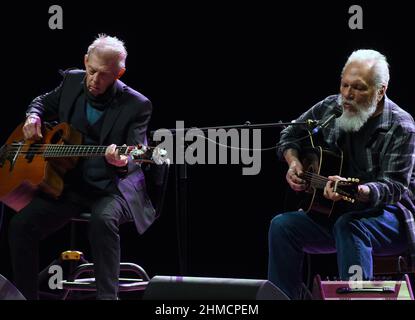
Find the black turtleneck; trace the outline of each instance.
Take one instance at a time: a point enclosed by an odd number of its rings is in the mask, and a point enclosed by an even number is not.
[[[78,98],[75,104],[74,111],[69,122],[79,131],[83,134],[83,143],[87,145],[99,145],[100,135],[104,121],[104,116],[108,108],[114,100],[116,93],[116,87],[115,83],[106,90],[102,95],[96,96],[91,95],[86,86],[85,80],[83,86],[84,90]],[[112,179],[108,175],[108,165],[103,157],[95,157],[91,158],[80,158],[77,165],[66,178],[66,183],[73,186],[76,190],[82,190],[86,192],[93,190],[98,190],[118,194],[116,187],[111,183]],[[115,169],[120,170],[125,170],[125,168]]]
[[[97,96],[93,96],[89,91],[86,85],[86,78],[84,81],[84,90],[87,101],[92,107],[101,111],[104,111],[107,106],[112,102],[116,94],[116,87],[115,83],[108,88],[103,94]]]

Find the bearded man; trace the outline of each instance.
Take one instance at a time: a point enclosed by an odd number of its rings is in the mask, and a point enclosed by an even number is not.
[[[292,299],[300,299],[304,253],[337,253],[337,261],[339,276],[342,280],[348,280],[359,269],[363,280],[373,278],[373,255],[387,255],[401,253],[408,249],[413,257],[415,243],[413,215],[415,211],[414,202],[415,179],[414,168],[415,125],[412,117],[388,98],[385,94],[389,83],[389,67],[384,55],[374,50],[357,50],[350,55],[341,73],[340,94],[327,97],[299,117],[297,121],[328,119],[338,110],[342,110],[342,115],[317,130],[318,134],[313,138],[324,148],[338,151],[344,155],[341,176],[331,174],[322,185],[324,189],[324,197],[335,202],[334,212],[329,219],[322,219],[322,215],[311,210],[280,213],[272,219],[269,231],[269,253],[268,278]],[[282,131],[278,151],[279,158],[287,162],[288,168],[286,179],[291,189],[300,193],[309,187],[304,174],[307,171],[301,160],[305,145],[303,137],[307,136],[307,130],[298,126],[290,126]],[[360,178],[356,190],[356,203],[345,203],[343,196],[334,189],[336,181],[345,180],[344,176]]]

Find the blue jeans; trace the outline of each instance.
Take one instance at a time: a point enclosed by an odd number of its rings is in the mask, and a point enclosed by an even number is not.
[[[313,217],[302,211],[289,212],[277,215],[272,219],[269,231],[269,252],[268,279],[281,289],[292,299],[299,299],[302,282],[302,276],[304,252],[313,254],[333,253],[337,251],[337,260],[339,275],[342,280],[348,280],[353,273],[349,274],[349,268],[354,265],[359,265],[362,269],[363,280],[373,278],[372,254],[379,255],[391,255],[403,252],[407,248],[406,233],[403,222],[398,219],[397,207],[389,206],[384,209],[373,209],[344,213],[332,224],[325,225],[317,222]]]

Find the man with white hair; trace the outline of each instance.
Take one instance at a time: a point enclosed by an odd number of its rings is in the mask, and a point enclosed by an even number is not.
[[[327,119],[338,110],[342,110],[342,115],[318,130],[318,134],[314,138],[319,145],[327,149],[342,151],[344,157],[342,177],[333,175],[329,177],[324,189],[324,197],[335,202],[335,211],[328,220],[315,212],[296,211],[279,214],[271,221],[269,232],[269,255],[268,278],[288,295],[291,299],[300,299],[304,253],[328,253],[337,252],[338,271],[341,279],[348,280],[360,269],[364,280],[373,278],[372,254],[384,255],[401,253],[408,248],[413,258],[415,250],[413,215],[415,211],[414,202],[415,180],[414,168],[415,128],[413,118],[385,95],[389,81],[389,68],[385,56],[374,50],[357,50],[350,55],[342,71],[339,94],[327,97],[299,117],[298,121]],[[307,130],[298,126],[291,126],[282,131],[278,151],[279,157],[287,162],[288,168],[286,179],[292,190],[299,192],[304,191],[308,186],[304,179],[304,169],[301,156],[305,146],[303,137],[308,135]],[[345,177],[355,177],[361,179],[357,188],[357,202],[353,204],[345,203],[340,195],[334,191],[334,182]]]
[[[34,99],[27,110],[23,132],[26,139],[42,139],[41,122],[51,120],[66,122],[83,134],[84,144],[93,145],[107,145],[105,157],[85,158],[79,160],[76,167],[65,175],[65,187],[62,195],[58,200],[50,198],[45,194],[39,194],[30,203],[12,218],[9,229],[9,239],[14,277],[14,283],[27,299],[38,299],[38,262],[39,241],[60,228],[73,217],[85,211],[91,212],[89,227],[89,237],[94,263],[98,299],[117,299],[120,255],[119,225],[133,219],[139,233],[143,233],[155,220],[155,211],[145,191],[144,176],[140,166],[124,155],[119,155],[116,146],[145,144],[146,132],[152,111],[152,104],[146,97],[129,87],[119,80],[126,70],[125,65],[127,53],[123,42],[115,37],[100,34],[90,46],[84,58],[85,70],[68,70],[63,73],[64,79],[56,89]]]

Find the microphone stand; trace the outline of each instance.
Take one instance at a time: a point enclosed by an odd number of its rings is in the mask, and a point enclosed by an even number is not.
[[[188,275],[189,267],[188,232],[188,206],[187,189],[188,173],[186,160],[182,164],[174,162],[175,166],[175,181],[176,191],[175,195],[176,205],[176,221],[179,261],[179,269],[182,276]],[[320,121],[314,120],[308,120],[304,121],[281,122],[274,123],[252,124],[248,121],[241,125],[234,125],[220,126],[196,128],[197,127],[174,129],[168,129],[174,137],[179,131],[185,135],[189,130],[196,129],[201,130],[204,134],[209,130],[217,130],[222,129],[226,130],[231,129],[261,129],[285,127],[294,125],[297,126],[305,126],[311,128],[316,127]],[[155,130],[150,132],[151,138],[157,130]]]

